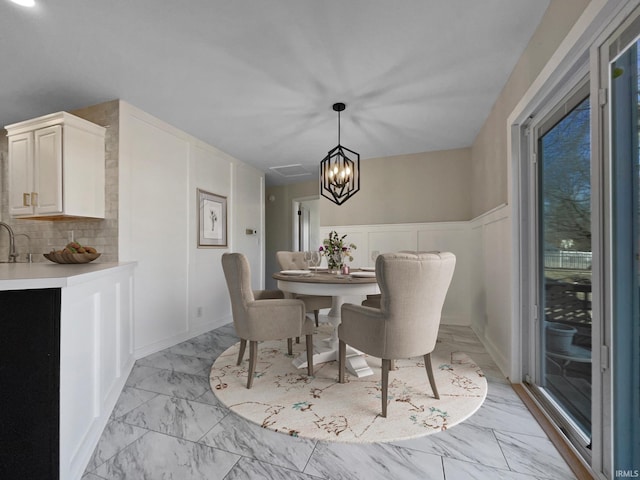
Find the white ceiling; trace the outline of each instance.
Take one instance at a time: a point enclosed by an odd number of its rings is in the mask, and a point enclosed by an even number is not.
[[[119,98],[266,172],[268,186],[316,178],[319,162],[337,142],[337,115],[330,106],[340,100],[348,105],[342,116],[341,144],[360,153],[362,159],[470,146],[548,5],[548,0],[73,0],[36,0],[36,7],[28,9],[0,0],[0,126],[61,110],[67,111]],[[271,167],[300,164],[308,176],[288,178],[268,171]]]

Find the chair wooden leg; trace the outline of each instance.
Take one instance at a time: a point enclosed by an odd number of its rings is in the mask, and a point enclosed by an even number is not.
[[[287,344],[288,354],[289,355],[291,356],[293,353],[293,343],[292,338],[288,338],[287,340]]]
[[[382,417],[386,418],[387,414],[387,409],[388,387],[388,379],[391,360],[387,359],[382,359]]]
[[[440,399],[438,391],[436,386],[432,368],[430,353],[425,355],[424,356],[425,366],[431,387],[435,398]]]
[[[250,389],[252,387],[253,379],[255,372],[257,361],[257,347],[258,341],[249,341],[249,367],[247,385],[247,389]]]
[[[317,328],[319,325],[319,310],[314,310],[315,324]]]
[[[240,343],[240,347],[237,361],[237,365],[238,367],[241,363],[243,359],[246,347],[246,342],[248,342],[244,339],[241,339]]]
[[[395,359],[391,359],[390,362],[390,370],[393,371],[395,370]]]
[[[300,342],[300,337],[296,337],[296,344],[299,344]]]
[[[345,383],[345,373],[346,353],[346,343],[339,339],[339,383]]]
[[[307,362],[308,364],[308,376],[313,376],[314,372],[313,357],[313,335],[309,334],[306,337]]]

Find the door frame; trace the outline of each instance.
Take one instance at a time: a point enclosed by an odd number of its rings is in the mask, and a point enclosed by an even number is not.
[[[299,236],[298,213],[300,204],[304,202],[309,201],[319,200],[320,196],[318,195],[313,195],[311,196],[296,197],[291,200],[292,230],[291,235],[292,243],[291,243],[293,251],[299,251],[300,247],[299,242]]]
[[[544,114],[544,105],[555,105],[554,99],[563,85],[575,85],[584,74],[590,74],[592,100],[599,96],[599,61],[597,51],[639,4],[637,0],[618,1],[614,0],[602,0],[591,2],[529,88],[523,95],[507,119],[507,147],[508,203],[511,209],[512,261],[511,273],[513,280],[511,312],[513,319],[510,378],[513,383],[526,383],[528,373],[525,367],[534,353],[526,346],[530,335],[530,322],[523,321],[538,314],[531,300],[534,296],[532,292],[536,285],[527,274],[535,264],[532,255],[530,226],[533,213],[529,200],[533,180],[531,162],[529,158],[530,141],[527,135],[527,128],[535,117]],[[600,379],[599,385],[593,384],[592,405],[603,405],[597,416],[592,415],[592,444],[590,465],[583,463],[601,478],[605,475],[612,476],[612,446],[611,429],[604,427],[610,424],[610,388],[603,388],[611,379],[601,375],[593,375]],[[607,347],[599,348],[606,339],[594,328],[592,358],[594,371],[602,372],[601,352],[607,353]],[[592,203],[607,194],[599,162],[592,166],[592,176],[601,179],[596,193],[592,184]],[[605,216],[602,205],[592,205],[592,221],[602,225]],[[604,148],[599,135],[592,135],[592,158],[599,156]],[[599,108],[592,108],[592,133],[603,127]],[[595,278],[603,275],[603,266],[593,258],[594,291],[603,286],[595,284]],[[603,306],[602,298],[594,294],[592,298],[592,310],[602,312]],[[592,251],[601,251],[604,239],[592,238]],[[560,429],[556,428],[558,435],[564,436]]]

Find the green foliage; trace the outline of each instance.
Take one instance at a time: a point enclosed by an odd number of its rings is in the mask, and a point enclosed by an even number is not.
[[[346,257],[349,261],[353,261],[352,251],[357,249],[356,245],[345,241],[347,234],[340,236],[334,231],[329,232],[329,238],[323,240],[323,244],[319,249],[321,253],[327,257],[327,261],[329,269],[340,268],[343,264]]]

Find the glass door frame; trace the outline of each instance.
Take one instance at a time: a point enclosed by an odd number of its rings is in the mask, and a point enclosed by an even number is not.
[[[630,461],[633,455],[627,444],[631,439],[625,437],[628,433],[615,414],[616,407],[620,407],[620,395],[625,388],[616,377],[616,363],[634,347],[628,344],[619,349],[615,342],[620,339],[615,330],[614,320],[616,313],[616,294],[614,290],[617,273],[615,269],[616,257],[615,224],[614,226],[616,194],[611,127],[614,106],[611,73],[611,65],[640,39],[640,7],[638,7],[622,22],[614,29],[592,54],[597,60],[597,74],[600,89],[607,92],[603,107],[599,113],[600,135],[601,139],[600,160],[603,182],[601,205],[603,214],[601,222],[603,229],[601,241],[605,259],[602,263],[603,279],[601,306],[603,317],[602,329],[603,359],[601,366],[603,379],[602,400],[607,409],[603,409],[601,421],[603,426],[609,426],[603,430],[602,446],[610,448],[613,453],[613,458],[604,458],[603,469],[611,474],[616,468],[616,462],[621,460]],[[632,409],[632,405],[623,404],[622,408]]]
[[[529,296],[533,313],[528,322],[529,359],[525,366],[525,381],[529,389],[555,423],[571,441],[580,454],[590,463],[593,428],[591,437],[587,437],[563,409],[561,404],[538,385],[544,384],[543,353],[542,325],[545,323],[543,282],[541,276],[543,268],[540,241],[542,237],[540,218],[541,214],[539,192],[540,181],[539,174],[541,169],[539,159],[543,155],[538,151],[540,138],[552,129],[550,125],[554,125],[572,111],[585,97],[590,98],[591,116],[597,103],[592,95],[587,65],[584,65],[579,71],[581,78],[576,75],[546,103],[546,108],[530,119],[526,129],[528,156],[531,161],[529,171],[529,246],[530,252],[529,259]],[[592,399],[595,387],[592,362]],[[593,136],[593,123],[590,117],[591,136]],[[595,413],[592,401],[591,418]],[[592,199],[593,197],[593,171],[592,174]],[[592,342],[592,350],[598,344]],[[595,319],[592,319],[592,326],[595,326]],[[593,163],[593,154],[590,155]]]
[[[537,161],[536,157],[537,141],[534,134],[535,128],[551,115],[554,110],[588,81],[591,101],[591,205],[592,239],[592,409],[591,446],[587,447],[586,438],[577,431],[567,431],[567,423],[546,411],[542,402],[536,401],[560,434],[578,441],[572,448],[594,472],[606,472],[611,463],[610,435],[603,427],[607,414],[602,407],[606,398],[603,387],[606,383],[608,370],[602,368],[603,340],[602,332],[603,300],[601,294],[603,287],[603,240],[600,226],[603,221],[602,198],[610,192],[602,190],[606,181],[602,171],[601,140],[599,132],[602,127],[602,109],[600,102],[599,84],[593,73],[593,57],[587,52],[576,66],[557,84],[557,88],[531,110],[525,121],[513,127],[512,133],[519,148],[520,165],[517,171],[518,175],[519,209],[515,224],[517,229],[519,270],[522,281],[519,291],[519,306],[518,313],[521,320],[521,331],[522,359],[520,380],[535,399],[540,397],[531,386],[539,379],[538,354],[540,350],[539,323],[543,320],[544,312],[540,312],[538,303],[540,282],[539,273],[538,246]]]
[[[550,62],[554,67],[525,96],[508,118],[508,152],[511,183],[509,199],[512,207],[513,277],[520,280],[515,288],[512,312],[517,323],[514,348],[519,352],[511,371],[511,380],[515,383],[521,382],[526,388],[533,375],[537,345],[530,345],[531,338],[535,338],[537,311],[536,296],[538,287],[536,253],[533,242],[538,236],[535,228],[536,204],[530,200],[536,184],[535,166],[531,127],[535,120],[549,113],[585,75],[589,75],[592,103],[591,116],[592,188],[592,224],[598,227],[593,229],[592,244],[593,259],[592,268],[592,311],[593,317],[592,344],[593,379],[592,386],[592,446],[589,458],[582,461],[599,478],[614,478],[613,465],[613,382],[610,364],[611,331],[610,327],[611,305],[604,300],[611,295],[611,262],[607,260],[611,239],[610,204],[604,200],[611,197],[610,171],[605,167],[608,160],[608,67],[603,69],[601,52],[635,13],[639,4],[637,0],[622,2],[607,1],[599,10],[592,13],[589,26],[574,37],[572,46],[556,60]],[[555,426],[556,431],[563,436],[561,429]]]

